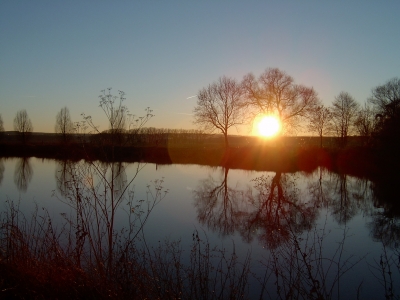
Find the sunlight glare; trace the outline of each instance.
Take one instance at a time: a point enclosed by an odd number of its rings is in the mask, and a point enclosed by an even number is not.
[[[258,128],[258,134],[265,137],[271,137],[277,135],[281,128],[280,123],[278,118],[274,116],[264,116],[260,121],[257,126]]]

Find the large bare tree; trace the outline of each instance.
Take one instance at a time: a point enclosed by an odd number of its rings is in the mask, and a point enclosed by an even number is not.
[[[69,110],[66,106],[58,112],[56,117],[55,132],[61,135],[63,141],[65,142],[67,141],[69,136],[73,131],[73,123],[70,116]]]
[[[332,118],[332,114],[330,110],[326,107],[322,105],[318,105],[320,106],[317,106],[311,111],[309,115],[309,119],[308,130],[314,133],[314,132],[317,133],[320,138],[320,146],[322,149],[322,137],[330,132],[330,126],[329,126]]]
[[[212,132],[216,130],[220,132],[224,135],[225,145],[227,149],[229,146],[228,135],[228,131],[231,127],[235,127],[244,123],[243,90],[240,84],[235,80],[224,76],[217,81],[204,88],[199,91],[198,96],[197,104],[194,110],[194,123],[202,127],[205,131]]]
[[[28,135],[33,131],[33,128],[32,123],[25,109],[18,111],[14,119],[14,130],[19,132],[20,133],[22,137],[23,143],[25,143]]]
[[[341,92],[335,99],[332,104],[332,129],[340,139],[340,146],[345,146],[347,143],[348,136],[353,133],[354,127],[354,123],[358,113],[359,109],[359,104],[355,100],[349,93],[345,92]]]
[[[251,73],[245,76],[242,82],[243,87],[245,91],[247,102],[250,106],[255,107],[256,113],[263,114],[271,114],[275,115],[279,118],[285,132],[296,130],[302,119],[306,118],[308,115],[319,103],[317,95],[313,88],[309,88],[302,85],[295,84],[293,78],[286,73],[276,68],[269,68],[262,73],[258,79]]]

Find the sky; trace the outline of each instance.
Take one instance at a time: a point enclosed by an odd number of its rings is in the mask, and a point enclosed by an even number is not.
[[[0,4],[0,110],[5,130],[13,130],[13,120],[18,110],[26,109],[36,132],[53,132],[57,112],[65,106],[69,108],[73,122],[82,120],[81,113],[92,116],[94,122],[102,130],[107,128],[105,115],[99,106],[100,91],[110,87],[116,96],[121,89],[126,95],[126,105],[133,114],[143,116],[146,107],[150,107],[155,115],[145,126],[160,128],[195,129],[193,111],[198,91],[224,76],[241,80],[245,74],[252,73],[257,77],[267,68],[278,68],[292,76],[295,82],[315,89],[323,103],[328,106],[341,91],[348,92],[362,105],[371,94],[371,89],[400,74],[400,0],[375,1],[226,1],[139,1],[40,1],[2,0]],[[242,127],[238,133],[234,129],[230,134],[248,134],[250,130]]]

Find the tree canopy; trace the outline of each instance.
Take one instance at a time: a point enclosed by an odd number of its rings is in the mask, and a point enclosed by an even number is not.
[[[240,84],[233,79],[223,76],[217,81],[204,88],[199,91],[198,96],[197,104],[194,110],[195,123],[202,127],[205,131],[212,132],[216,129],[224,135],[225,146],[229,148],[228,134],[228,130],[232,127],[243,124],[244,120],[244,105],[243,90]]]
[[[286,132],[295,131],[301,120],[307,118],[310,113],[315,107],[319,105],[319,100],[316,92],[311,88],[301,85],[295,84],[293,78],[286,73],[276,68],[270,68],[260,75],[258,79],[251,73],[245,76],[242,82],[245,93],[247,104],[255,109],[258,114],[272,114],[278,116],[283,127]]]
[[[14,130],[20,132],[24,143],[25,143],[28,134],[30,134],[33,130],[32,122],[31,121],[25,109],[18,111],[14,119]]]

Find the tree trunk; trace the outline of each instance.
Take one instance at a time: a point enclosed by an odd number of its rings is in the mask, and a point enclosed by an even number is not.
[[[225,133],[224,134],[225,148],[228,149],[229,147],[228,135],[229,134]]]

